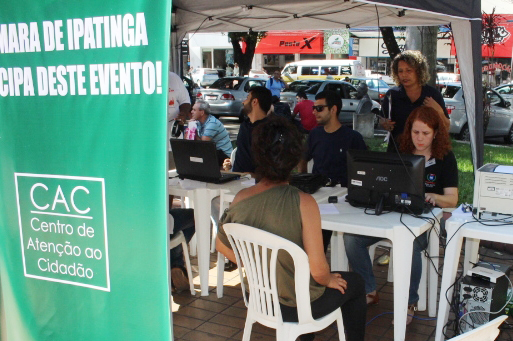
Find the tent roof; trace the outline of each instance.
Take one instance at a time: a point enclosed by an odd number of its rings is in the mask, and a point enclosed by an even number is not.
[[[450,2],[443,0],[381,0],[377,1],[363,0],[322,0],[318,1],[306,0],[284,0],[277,2],[273,0],[215,0],[173,0],[173,7],[176,12],[174,24],[180,38],[187,32],[201,31],[206,32],[223,32],[252,30],[257,31],[317,29],[325,29],[346,27],[375,26],[427,26],[447,24],[455,18],[480,20],[480,0],[466,0]],[[404,15],[400,16],[400,11],[406,8]]]

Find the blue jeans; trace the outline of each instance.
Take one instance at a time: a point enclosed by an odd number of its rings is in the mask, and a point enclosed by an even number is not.
[[[178,208],[176,209],[170,209],[169,212],[173,217],[174,221],[174,227],[173,232],[175,233],[179,231],[182,231],[187,242],[187,244],[195,233],[194,210],[192,209],[184,209]],[[171,268],[179,267],[185,270],[182,245],[181,244],[170,250],[170,256]],[[174,234],[171,234],[169,238],[173,238]]]
[[[370,258],[367,247],[376,243],[383,239],[382,238],[358,235],[345,233],[343,237],[349,263],[354,271],[362,276],[365,282],[365,290],[367,294],[376,290],[376,284],[372,266],[372,261]],[[410,305],[418,302],[419,298],[418,294],[418,290],[422,272],[422,263],[421,252],[428,246],[427,233],[425,232],[414,240],[413,248],[409,295],[408,304]]]

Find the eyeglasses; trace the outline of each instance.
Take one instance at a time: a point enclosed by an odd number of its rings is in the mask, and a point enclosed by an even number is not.
[[[314,105],[313,107],[313,111],[314,110],[318,112],[320,112],[324,110],[324,107],[328,107],[328,105]]]

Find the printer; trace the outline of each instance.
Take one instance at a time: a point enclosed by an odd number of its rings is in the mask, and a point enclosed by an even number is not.
[[[509,166],[494,164],[485,164],[477,170],[475,177],[473,207],[473,212],[479,219],[483,213],[488,213],[494,215],[513,215],[513,166]]]

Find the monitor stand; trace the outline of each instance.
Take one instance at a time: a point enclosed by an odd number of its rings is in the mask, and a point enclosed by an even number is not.
[[[384,204],[386,197],[388,197],[388,194],[382,193],[384,194],[381,194],[379,199],[377,203],[376,202],[375,211],[375,215],[379,215],[382,213]]]

